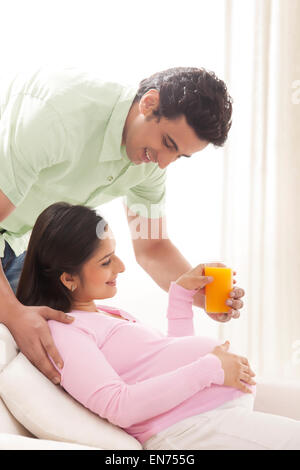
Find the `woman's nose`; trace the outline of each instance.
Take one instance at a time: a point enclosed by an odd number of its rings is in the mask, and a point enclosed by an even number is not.
[[[119,258],[119,265],[120,263],[119,270],[120,273],[125,271],[125,269],[126,269],[124,264]]]

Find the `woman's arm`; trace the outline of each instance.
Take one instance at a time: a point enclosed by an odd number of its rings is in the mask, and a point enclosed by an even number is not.
[[[72,325],[65,325],[59,322],[49,321],[49,326],[51,330],[57,347],[64,361],[64,366],[61,372],[61,384],[68,393],[90,410],[114,424],[124,428],[154,417],[173,408],[204,388],[209,387],[212,383],[222,385],[224,381],[224,372],[221,366],[221,361],[213,354],[208,354],[189,364],[167,373],[132,384],[126,384],[113,368],[97,345],[94,336]]]
[[[181,336],[194,336],[193,311],[193,298],[198,289],[190,290],[186,289],[175,282],[171,282],[169,290],[169,298],[167,312],[168,324],[168,328],[167,332],[168,336],[178,337]]]

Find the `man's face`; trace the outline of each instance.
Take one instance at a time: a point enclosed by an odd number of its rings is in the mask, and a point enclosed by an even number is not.
[[[124,127],[122,144],[126,146],[126,150],[128,157],[133,163],[138,164],[149,163],[147,156],[162,169],[166,168],[168,165],[176,160],[181,156],[185,156],[189,157],[194,153],[201,151],[208,145],[208,142],[200,139],[188,124],[184,115],[174,120],[169,120],[162,117],[159,122],[156,122],[156,117],[152,117],[152,111],[158,107],[159,99],[159,94],[157,90],[150,90],[144,94],[139,103],[134,104],[129,113]]]

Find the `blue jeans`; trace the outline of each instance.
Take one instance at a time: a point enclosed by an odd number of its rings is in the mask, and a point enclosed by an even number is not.
[[[26,253],[26,251],[17,257],[11,248],[9,244],[5,240],[5,246],[4,255],[1,259],[3,270],[10,285],[16,295],[16,292],[23,265]]]

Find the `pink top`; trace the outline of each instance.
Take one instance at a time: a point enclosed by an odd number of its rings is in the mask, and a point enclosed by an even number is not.
[[[97,304],[97,309],[121,316],[117,318],[96,312],[76,311],[69,312],[76,318],[70,325],[52,320],[48,321],[54,340],[64,362],[64,366],[61,371],[61,385],[72,396],[90,410],[120,427],[133,436],[142,444],[153,435],[183,419],[215,408],[226,402],[243,395],[241,391],[224,385],[224,372],[221,366],[221,362],[211,351],[221,342],[214,339],[194,335],[192,303],[196,290],[188,290],[171,281],[167,313],[168,323],[168,332],[167,336],[158,330],[144,325],[128,313],[120,309]]]

